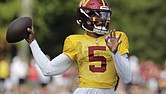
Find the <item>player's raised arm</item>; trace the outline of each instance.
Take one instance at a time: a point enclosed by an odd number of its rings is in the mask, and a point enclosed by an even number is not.
[[[46,56],[41,50],[36,40],[35,39],[35,34],[33,30],[29,28],[28,29],[28,30],[30,34],[28,38],[26,39],[27,41],[30,45],[31,50],[35,60],[36,60],[37,64],[40,68],[42,71],[44,75],[48,76],[52,76],[60,74],[64,72],[69,69],[72,64],[73,61],[66,55],[62,54],[59,55],[52,60],[50,61]]]
[[[120,39],[122,35],[120,32],[119,36],[116,36],[115,29],[113,31],[111,30],[109,38],[107,36],[105,40],[107,46],[110,50],[112,52],[112,56],[114,61],[115,67],[119,76],[122,81],[122,82],[127,83],[129,83],[131,80],[131,75],[132,75],[129,64],[128,55],[126,54],[121,55],[119,51],[118,50],[119,45],[123,42],[120,40]]]

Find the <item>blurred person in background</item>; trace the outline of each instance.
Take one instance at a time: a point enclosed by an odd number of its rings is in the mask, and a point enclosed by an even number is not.
[[[130,66],[132,73],[132,78],[131,83],[136,84],[140,84],[144,82],[141,82],[142,80],[140,73],[140,69],[139,58],[138,60],[137,56],[133,55],[129,57],[130,65]]]
[[[160,70],[160,68],[154,61],[150,60],[146,60],[144,61],[143,61],[139,64],[141,64],[140,67],[140,72],[143,79],[145,81],[144,86],[146,86],[145,89],[146,87],[146,92],[150,93],[151,94],[158,94],[159,84],[158,86],[158,81],[160,77],[159,78],[161,68]]]
[[[39,84],[39,76],[38,72],[35,62],[36,61],[32,58],[31,57],[28,68],[28,72],[27,77],[28,85],[34,89],[38,88]]]
[[[28,71],[28,63],[23,61],[21,56],[14,56],[12,60],[11,67],[10,65],[11,73],[10,78],[12,83],[13,91],[17,90],[21,93],[25,92],[24,91],[25,88],[26,90],[26,84],[25,86],[26,80],[26,79]]]
[[[143,78],[141,77],[140,70],[140,66],[138,57],[134,55],[133,55],[129,57],[131,72],[132,70],[132,78],[130,83],[126,84],[125,85],[127,94],[136,94],[131,92],[135,92],[133,91],[135,88],[135,91],[138,87],[140,90],[143,85],[144,87],[144,83],[145,83]]]
[[[88,32],[83,35],[72,35],[68,36],[65,40],[63,49],[63,53],[57,56],[50,61],[46,56],[41,50],[35,38],[35,34],[33,29],[27,28],[30,34],[28,38],[26,39],[30,46],[33,55],[36,62],[42,71],[44,75],[49,76],[53,76],[61,74],[68,70],[74,62],[78,65],[79,86],[74,92],[74,94],[113,94],[116,89],[119,79],[124,83],[129,83],[131,80],[131,72],[129,64],[128,55],[129,52],[128,47],[129,49],[128,39],[125,33],[120,31],[113,30],[109,30],[111,20],[110,18],[112,11],[108,4],[106,0],[82,0],[79,5],[77,9],[78,20],[77,21],[81,28]]]
[[[4,93],[6,88],[5,83],[5,82],[9,76],[10,74],[10,67],[9,62],[5,59],[4,55],[0,55],[0,94],[2,93],[3,94]]]
[[[162,69],[160,73],[160,78],[158,82],[159,86],[159,94],[166,94],[166,60],[163,67],[163,71]]]

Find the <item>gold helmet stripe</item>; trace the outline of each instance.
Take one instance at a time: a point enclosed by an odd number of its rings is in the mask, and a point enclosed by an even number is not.
[[[91,0],[82,0],[79,5],[79,7],[84,6],[82,7],[86,6],[86,4]]]
[[[102,0],[103,6],[106,6],[104,0]]]

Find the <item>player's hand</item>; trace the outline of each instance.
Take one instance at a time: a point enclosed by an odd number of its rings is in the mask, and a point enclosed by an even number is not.
[[[122,34],[120,33],[119,37],[118,35],[117,37],[115,31],[117,30],[114,29],[112,30],[110,30],[110,36],[106,37],[105,40],[107,46],[110,50],[111,52],[115,54],[117,52],[119,44],[123,41],[120,40],[120,38]]]
[[[27,30],[30,34],[29,35],[26,39],[26,41],[30,44],[35,38],[35,34],[33,30],[33,26],[32,29],[28,28],[27,29]]]

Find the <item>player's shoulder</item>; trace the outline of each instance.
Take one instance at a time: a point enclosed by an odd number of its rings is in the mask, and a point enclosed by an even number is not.
[[[117,30],[119,31],[116,31],[117,36],[118,35],[121,34],[121,37],[126,38],[128,38],[125,32],[123,31]]]
[[[67,36],[66,40],[67,39],[74,40],[78,40],[83,38],[85,36],[81,34],[74,34],[72,35]]]
[[[115,32],[118,34],[120,34],[121,32],[121,34],[126,36],[126,33],[123,31],[122,31],[119,30]]]
[[[69,41],[73,43],[77,43],[78,42],[84,38],[84,35],[80,34],[72,34],[74,35],[70,35],[66,37],[66,41]]]
[[[67,38],[79,38],[84,36],[81,34],[75,34],[67,36]]]

